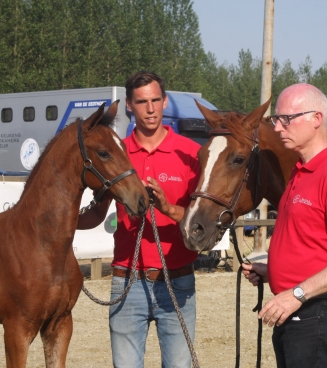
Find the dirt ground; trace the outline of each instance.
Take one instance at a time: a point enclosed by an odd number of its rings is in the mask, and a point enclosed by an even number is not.
[[[227,272],[219,268],[210,273],[203,270],[196,271],[197,311],[197,321],[194,347],[201,368],[224,368],[235,367],[235,325],[236,273]],[[74,330],[68,353],[67,368],[105,368],[112,367],[108,323],[108,307],[99,305],[90,300],[82,291],[73,312]],[[252,287],[242,276],[241,296],[241,368],[256,367],[257,330],[258,326],[256,313],[251,312],[257,301],[257,288]],[[103,263],[103,280],[92,281],[85,279],[85,286],[97,297],[102,300],[108,300],[110,293],[110,263]],[[145,361],[145,368],[151,368],[160,367],[160,351],[154,325],[151,325],[147,342]],[[271,329],[264,325],[263,330],[261,368],[272,368],[276,366],[271,340]],[[45,367],[40,337],[38,336],[30,347],[27,368]],[[3,342],[3,330],[0,326],[0,368],[5,367],[5,358]],[[88,277],[90,270],[90,265],[84,262],[81,268],[84,275]],[[267,301],[271,295],[268,286],[265,284],[264,300]]]

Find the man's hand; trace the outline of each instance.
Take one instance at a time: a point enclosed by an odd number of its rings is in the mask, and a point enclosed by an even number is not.
[[[289,289],[284,291],[277,295],[267,302],[258,314],[258,318],[262,318],[263,322],[264,323],[271,327],[275,325],[279,326],[282,325],[289,316],[301,307],[302,303],[294,297],[293,293],[293,289]]]
[[[169,210],[170,206],[162,189],[156,180],[150,177],[147,177],[148,184],[147,182],[146,185],[153,189],[153,192],[154,206],[162,213],[169,216]]]
[[[267,273],[267,264],[261,263],[257,263],[247,264],[243,263],[242,266],[243,270],[242,272],[247,280],[254,285],[252,286],[257,286],[259,282],[261,276],[263,280],[263,282],[268,282]]]
[[[154,205],[160,212],[177,222],[180,222],[184,216],[185,210],[184,208],[178,205],[175,205],[168,202],[164,192],[156,180],[150,177],[147,177],[147,183],[143,184],[153,189]]]

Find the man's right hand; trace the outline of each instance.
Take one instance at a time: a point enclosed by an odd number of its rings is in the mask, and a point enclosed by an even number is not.
[[[242,266],[243,270],[242,272],[247,280],[255,286],[257,286],[259,282],[260,278],[261,275],[263,282],[268,282],[267,269],[267,264],[262,263],[258,263],[248,264],[243,263]]]

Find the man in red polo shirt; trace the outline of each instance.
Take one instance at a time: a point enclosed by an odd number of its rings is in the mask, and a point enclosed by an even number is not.
[[[326,367],[327,357],[327,98],[320,90],[310,84],[294,84],[285,89],[278,98],[276,106],[276,115],[270,117],[286,148],[292,149],[300,154],[300,158],[293,170],[289,183],[279,203],[277,219],[268,254],[268,265],[257,263],[250,265],[243,264],[243,273],[253,285],[257,285],[260,275],[268,282],[275,296],[267,302],[259,313],[259,317],[270,327],[274,326],[273,341],[278,368],[284,367],[319,368]]]
[[[199,172],[197,153],[200,147],[196,142],[175,133],[170,127],[165,127],[162,123],[163,111],[168,102],[163,79],[154,73],[142,71],[131,76],[126,83],[126,106],[135,116],[136,126],[131,136],[124,139],[128,155],[139,176],[143,180],[145,185],[153,189],[156,223],[172,286],[190,335],[194,340],[195,324],[195,281],[192,263],[197,259],[197,253],[186,248],[178,225],[184,214],[184,209],[189,205],[190,195],[196,188]],[[162,356],[162,367],[170,368],[175,367],[186,368],[191,366],[191,358],[187,343],[164,280],[162,266],[152,228],[149,211],[146,219],[137,266],[138,276],[124,300],[110,307],[109,320],[113,361],[114,367],[143,368],[143,364],[146,340],[150,322],[155,320]],[[111,300],[118,298],[128,283],[140,224],[140,218],[130,218],[122,205],[117,202],[117,229],[114,235],[115,240]],[[96,207],[85,213],[79,223],[79,228],[88,228],[88,224],[96,225],[104,220],[110,203],[110,198],[106,198]]]

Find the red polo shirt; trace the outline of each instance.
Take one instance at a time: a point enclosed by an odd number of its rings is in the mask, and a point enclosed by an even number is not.
[[[294,168],[288,185],[279,203],[278,214],[268,253],[268,274],[271,290],[275,294],[295,286],[316,273],[327,267],[327,148],[303,166],[300,160]]]
[[[200,145],[193,141],[176,133],[168,126],[168,133],[160,145],[150,153],[138,144],[135,138],[135,132],[130,136],[124,139],[129,157],[140,178],[144,180],[149,176],[157,180],[164,192],[169,203],[176,204],[185,208],[189,205],[191,193],[195,191],[199,173],[199,167],[197,156]],[[176,222],[155,209],[155,217],[161,244],[168,269],[176,269],[193,262],[197,257],[197,252],[191,251],[185,247],[179,226]],[[141,219],[128,216],[121,204],[117,203],[117,229],[114,235],[115,242],[113,266],[132,267],[132,263]],[[137,268],[139,269],[156,268],[161,269],[162,265],[154,238],[149,209],[147,213]]]

